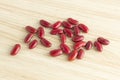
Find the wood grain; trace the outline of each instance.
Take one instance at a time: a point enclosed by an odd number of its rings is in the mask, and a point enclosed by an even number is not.
[[[1,0],[0,3],[0,52],[1,50],[0,59],[0,80],[119,80],[120,78],[120,23],[120,0]],[[39,45],[36,49],[30,50],[28,48],[28,44],[23,44],[23,39],[27,33],[24,29],[25,26],[28,25],[34,26],[35,28],[39,27],[39,20],[41,19],[45,19],[53,23],[57,20],[64,20],[69,17],[72,17],[79,20],[81,24],[82,23],[85,23],[88,27],[89,25],[90,30],[89,34],[82,34],[86,36],[85,39],[86,41],[89,40],[95,41],[97,37],[102,36],[108,38],[111,42],[109,46],[104,46],[104,50],[101,54],[93,49],[89,51],[86,51],[85,58],[82,60],[76,60],[72,62],[67,61],[67,56],[63,55],[55,58],[50,57],[48,52],[52,49],[59,48],[59,37],[53,36],[49,34],[50,29],[46,29],[46,33],[45,37],[50,40],[53,44],[51,48],[46,48],[41,45]],[[13,57],[13,56],[8,55],[12,47],[15,43],[19,43],[22,45],[22,49],[18,55]],[[73,43],[68,39],[67,44],[72,47]],[[38,37],[34,37],[34,39],[36,38]]]

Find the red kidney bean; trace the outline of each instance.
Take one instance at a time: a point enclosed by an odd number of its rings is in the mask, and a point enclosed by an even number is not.
[[[37,31],[37,34],[40,39],[44,37],[45,33],[44,28],[43,27],[39,27]]]
[[[51,42],[44,38],[41,38],[40,41],[43,46],[47,47],[51,47],[52,46]]]
[[[58,34],[62,34],[63,32],[63,30],[61,29],[52,29],[50,32],[50,34],[54,35]]]
[[[51,56],[54,57],[58,56],[62,54],[62,50],[60,49],[53,49],[55,50],[51,50],[50,53]]]
[[[60,47],[62,51],[66,54],[69,54],[70,53],[70,49],[66,44],[62,43],[61,45],[60,43]]]
[[[88,41],[85,46],[86,50],[90,50],[91,49],[93,45],[91,41]]]
[[[36,29],[30,26],[26,26],[26,28],[25,28],[28,32],[32,33],[36,33],[38,31]]]
[[[58,21],[52,25],[52,28],[55,29],[60,27],[62,23],[61,21]]]
[[[87,26],[83,24],[79,24],[78,26],[83,32],[88,33],[89,30]]]
[[[77,59],[82,59],[83,58],[85,53],[83,49],[80,49],[78,52]]]
[[[98,51],[102,52],[103,49],[102,44],[97,41],[96,42],[95,40],[94,45]]]
[[[24,40],[25,43],[29,43],[31,40],[34,34],[30,33],[28,34],[27,34]]]
[[[73,34],[71,30],[70,29],[64,28],[63,32],[69,37],[73,37]]]
[[[102,37],[98,37],[97,40],[99,42],[104,45],[108,45],[110,43],[109,40],[106,39]]]
[[[63,21],[62,24],[63,27],[71,29],[73,27],[69,22]]]
[[[78,36],[74,36],[72,39],[73,42],[78,42],[84,40],[84,36],[82,35],[76,35]]]
[[[29,49],[33,49],[34,48],[38,45],[38,41],[36,39],[34,40],[31,42],[30,41],[29,48]]]
[[[80,31],[80,30],[78,26],[74,26],[73,30],[74,28],[74,33],[75,35],[79,35]]]
[[[78,21],[72,18],[68,18],[67,21],[72,24],[75,25],[79,24],[78,23]]]
[[[68,59],[70,61],[74,61],[72,60],[76,59],[77,55],[78,55],[78,51],[76,50],[74,50],[69,54]]]
[[[86,42],[82,41],[75,43],[74,47],[72,48],[77,49],[78,49],[86,45]]]
[[[40,24],[45,27],[51,27],[51,25],[48,21],[44,20],[40,20]]]
[[[60,34],[60,38],[62,43],[65,43],[66,41],[66,35],[64,34]]]
[[[17,54],[20,50],[21,48],[20,44],[15,44],[10,54],[13,56]]]

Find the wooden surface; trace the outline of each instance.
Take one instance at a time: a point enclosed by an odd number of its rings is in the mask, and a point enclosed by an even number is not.
[[[120,0],[0,0],[0,80],[119,80],[120,78]],[[36,49],[30,50],[28,48],[28,44],[23,43],[24,38],[27,33],[24,29],[25,26],[28,25],[34,26],[35,28],[39,27],[39,21],[40,19],[44,19],[49,21],[53,23],[58,20],[62,21],[69,17],[71,17],[79,20],[80,23],[83,23],[89,26],[90,32],[87,34],[81,33],[86,36],[85,37],[85,41],[90,40],[95,41],[97,37],[102,36],[109,39],[110,41],[110,45],[108,46],[104,46],[104,49],[102,53],[97,52],[93,49],[89,51],[87,51],[83,60],[76,60],[72,62],[67,61],[67,56],[63,55],[55,58],[49,56],[49,51],[53,49],[59,48],[60,40],[59,42],[59,37],[55,36],[49,34],[50,29],[46,29],[46,33],[45,37],[50,40],[53,44],[51,48],[46,48],[39,44]],[[9,54],[14,44],[15,44],[19,42],[22,46],[22,48],[18,55],[14,56],[14,57]],[[67,44],[72,47],[73,43],[68,38],[67,43]],[[36,37],[34,37],[34,39],[39,39]]]

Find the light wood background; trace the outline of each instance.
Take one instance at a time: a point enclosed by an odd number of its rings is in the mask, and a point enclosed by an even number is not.
[[[0,0],[0,80],[120,80],[120,0]],[[87,34],[81,33],[86,36],[85,37],[85,41],[90,40],[95,41],[97,37],[102,36],[110,40],[110,45],[108,46],[104,46],[104,49],[102,53],[97,52],[93,49],[89,51],[87,51],[83,60],[76,60],[72,62],[67,61],[67,56],[63,55],[55,58],[49,56],[49,51],[53,49],[59,48],[60,40],[59,42],[59,37],[55,36],[49,34],[50,29],[45,29],[46,33],[45,37],[50,40],[53,44],[51,48],[47,48],[43,47],[39,42],[39,46],[35,49],[31,50],[28,49],[28,44],[23,43],[24,38],[27,33],[24,28],[26,25],[30,25],[35,27],[35,28],[39,27],[39,21],[40,19],[44,19],[49,21],[53,23],[58,20],[62,21],[68,18],[69,17],[71,17],[77,19],[81,23],[83,23],[89,26],[90,32]],[[22,48],[18,55],[14,56],[14,57],[9,54],[14,44],[15,44],[19,42],[22,46]],[[72,42],[68,38],[67,43],[67,44],[72,47]],[[39,39],[36,37],[34,37],[34,39]]]

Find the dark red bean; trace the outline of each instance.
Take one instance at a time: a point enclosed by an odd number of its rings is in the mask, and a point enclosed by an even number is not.
[[[66,44],[62,43],[61,45],[60,43],[60,47],[62,51],[66,54],[69,54],[70,53],[70,49]]]
[[[33,49],[34,48],[38,45],[38,41],[36,39],[34,40],[31,42],[30,41],[29,48],[29,49]]]
[[[78,36],[74,36],[72,39],[72,41],[77,42],[84,40],[84,36],[82,35],[76,35]]]
[[[28,33],[30,34],[27,34],[24,40],[25,43],[29,43],[31,40],[34,34],[32,33]]]
[[[73,27],[69,22],[65,21],[63,21],[62,24],[63,27],[71,29]]]
[[[67,35],[65,36],[72,37],[73,37],[73,34],[71,30],[66,28],[64,28],[63,32]]]
[[[37,34],[40,39],[44,37],[45,33],[44,28],[43,27],[39,27],[37,31]]]
[[[68,59],[70,61],[71,61],[75,60],[78,54],[78,51],[76,50],[74,50],[69,54]]]
[[[50,53],[51,56],[54,57],[58,56],[62,54],[62,50],[60,49],[53,49],[55,50],[51,50]]]
[[[62,34],[63,32],[63,30],[61,29],[52,29],[50,33],[50,34],[54,35],[58,34]]]
[[[72,24],[75,25],[79,24],[78,23],[78,21],[72,18],[68,18],[67,21]]]
[[[85,46],[86,50],[90,50],[91,49],[93,45],[91,41],[88,41]]]
[[[79,24],[78,26],[83,32],[88,33],[89,30],[87,26],[83,24]]]
[[[15,44],[13,48],[14,49],[12,49],[10,54],[13,56],[17,54],[20,50],[21,48],[20,44]]]
[[[40,20],[40,24],[45,27],[51,27],[51,25],[48,21],[44,20]]]
[[[102,52],[103,49],[102,44],[97,41],[96,42],[95,40],[94,45],[98,51]]]
[[[75,43],[74,47],[72,48],[77,49],[78,49],[86,45],[86,42],[82,41]]]
[[[74,26],[73,30],[74,28],[74,33],[75,35],[79,35],[80,31],[80,30],[78,26]]]
[[[26,28],[25,28],[28,32],[32,33],[36,33],[38,31],[36,29],[30,26],[26,26]]]
[[[61,21],[58,21],[52,25],[52,28],[55,29],[60,27],[62,23]]]
[[[65,43],[66,41],[66,35],[64,34],[60,34],[60,38],[62,43]]]
[[[98,37],[97,40],[99,42],[104,45],[108,45],[110,43],[109,40],[106,39],[102,37]]]
[[[83,58],[85,53],[83,49],[80,49],[78,52],[77,59],[82,59]]]
[[[41,38],[40,41],[43,46],[47,47],[51,47],[52,46],[51,42],[44,38]]]

